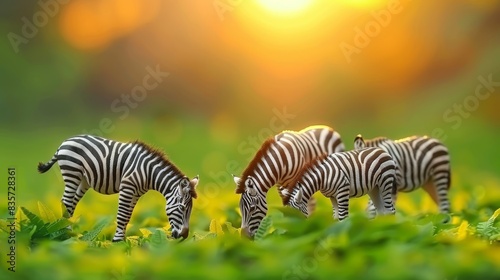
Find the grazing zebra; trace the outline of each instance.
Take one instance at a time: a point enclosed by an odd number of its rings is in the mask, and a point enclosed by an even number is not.
[[[397,191],[402,192],[410,192],[422,186],[422,187],[430,196],[438,206],[441,213],[449,213],[450,205],[448,198],[448,193],[451,181],[450,158],[448,150],[439,140],[427,137],[419,137],[415,136],[393,141],[389,139],[381,137],[370,140],[363,140],[362,136],[358,135],[354,141],[354,145],[355,149],[360,149],[366,147],[378,147],[383,149],[389,153],[393,158],[397,165],[396,176]],[[370,215],[373,215],[373,203],[370,201],[367,209]],[[393,199],[396,200],[396,192]]]
[[[287,190],[283,190],[285,197],[284,203],[303,212],[306,216],[310,215],[306,203],[312,195],[318,191],[331,200],[335,219],[342,220],[348,216],[349,201],[350,197],[359,197],[366,194],[373,200],[379,214],[395,213],[392,197],[392,193],[395,189],[395,172],[396,165],[389,154],[380,148],[367,148],[357,151],[341,152],[320,157],[304,166],[300,172],[295,183],[289,186]]]
[[[267,207],[266,196],[269,189],[276,184],[280,186],[285,187],[293,182],[294,179],[304,164],[317,157],[324,154],[329,154],[345,150],[340,135],[331,128],[326,126],[310,126],[298,132],[290,131],[284,131],[266,140],[243,172],[242,178],[234,176],[234,180],[237,186],[236,193],[241,195],[239,206],[241,211],[242,219],[241,228],[243,234],[250,238],[254,235],[262,220],[267,213]]]
[[[41,174],[48,171],[57,160],[65,183],[65,187],[62,202],[66,209],[65,217],[71,217],[79,201],[90,187],[102,194],[119,194],[119,200],[117,216],[117,226],[113,241],[122,241],[125,237],[125,231],[133,210],[139,198],[149,190],[155,190],[163,194],[166,200],[166,211],[174,238],[187,237],[189,233],[189,221],[192,208],[192,198],[197,198],[196,187],[199,180],[197,176],[190,181],[180,170],[167,160],[163,153],[139,141],[124,143],[88,135],[82,135],[67,139],[63,142],[49,162],[45,163],[39,163],[38,170]]]

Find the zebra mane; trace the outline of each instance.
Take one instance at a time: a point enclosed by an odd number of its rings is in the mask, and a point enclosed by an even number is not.
[[[281,195],[281,197],[283,201],[283,205],[287,205],[289,202],[291,198],[295,188],[297,185],[301,180],[305,173],[306,173],[310,170],[311,170],[320,162],[321,162],[326,159],[329,155],[328,154],[324,154],[306,163],[299,171],[296,176],[292,181],[293,183],[287,186],[285,186],[285,188],[288,192],[289,195]]]
[[[390,142],[394,141],[386,137],[375,137],[377,138],[368,139],[364,139],[364,141],[366,145],[366,147],[375,147],[382,143],[389,142]]]
[[[298,133],[304,133],[314,129],[325,129],[331,131],[333,131],[334,130],[330,127],[325,125],[313,125],[309,126],[300,130]]]
[[[244,183],[247,177],[253,172],[260,161],[265,154],[269,149],[271,145],[275,143],[276,141],[274,137],[270,137],[264,141],[260,148],[256,153],[254,157],[247,166],[245,170],[243,172],[240,180],[237,186],[236,193],[239,194],[243,193],[245,190],[245,185]]]
[[[403,138],[396,140],[393,141],[396,143],[405,142],[418,138],[419,136],[414,136],[416,135],[412,136],[411,136]],[[428,136],[420,136],[420,137],[424,138],[428,138]]]
[[[129,143],[136,145],[144,149],[149,153],[162,160],[162,162],[170,167],[175,173],[182,177],[186,177],[178,167],[174,165],[171,161],[169,161],[167,157],[163,151],[157,148],[155,148],[139,140],[135,140],[135,141]],[[196,198],[197,198],[197,194],[195,188],[191,186],[190,187],[190,193],[191,197]]]
[[[419,136],[413,135],[415,136],[410,136],[403,138],[395,140],[387,138],[388,137],[377,137],[372,139],[366,140],[364,141],[371,144],[377,144],[377,145],[381,143],[392,142],[396,143],[405,142],[415,139],[419,137],[428,138],[428,136]]]

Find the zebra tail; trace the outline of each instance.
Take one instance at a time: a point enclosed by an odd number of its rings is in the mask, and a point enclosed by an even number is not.
[[[38,172],[40,173],[44,173],[50,169],[54,164],[57,160],[56,156],[54,155],[49,162],[45,163],[41,162],[39,162],[38,167]]]

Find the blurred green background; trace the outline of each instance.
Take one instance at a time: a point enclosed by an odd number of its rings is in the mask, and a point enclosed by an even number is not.
[[[315,0],[195,1],[127,0],[16,1],[5,0],[0,11],[0,95],[1,169],[6,182],[8,166],[17,169],[17,204],[34,208],[39,199],[59,211],[57,202],[62,194],[63,184],[56,167],[45,175],[36,174],[36,166],[39,161],[48,161],[63,140],[76,134],[89,133],[123,141],[140,139],[165,151],[169,158],[189,176],[200,175],[199,194],[193,213],[192,231],[208,230],[209,220],[230,221],[236,228],[239,224],[238,203],[230,173],[240,174],[263,140],[283,129],[299,130],[312,124],[327,124],[340,132],[349,150],[356,134],[361,133],[367,138],[383,135],[395,139],[417,134],[439,137],[451,150],[453,174],[452,191],[470,191],[470,197],[463,195],[451,207],[456,213],[470,206],[470,200],[477,199],[494,210],[500,206],[500,151],[497,147],[500,121],[500,1],[491,0],[419,1],[344,0],[338,1]],[[88,230],[99,215],[115,215],[117,196],[103,197],[89,191],[77,212],[83,220],[81,230]],[[163,200],[159,194],[148,194],[139,203],[131,224],[156,216],[159,220],[150,224],[160,226],[165,223]],[[276,192],[272,190],[269,196],[271,206],[281,205]],[[329,219],[329,206],[325,200],[320,200],[318,206]],[[410,195],[417,205],[427,198],[419,193]],[[6,209],[6,196],[2,194],[0,204],[3,217]],[[130,234],[138,234],[138,229],[133,227]],[[428,211],[436,211],[431,204]]]

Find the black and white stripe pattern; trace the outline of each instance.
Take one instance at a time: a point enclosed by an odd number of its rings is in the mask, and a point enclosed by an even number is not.
[[[393,158],[397,165],[396,180],[398,192],[410,192],[420,187],[424,189],[438,206],[441,213],[449,213],[450,207],[448,196],[451,181],[450,158],[448,150],[439,140],[425,136],[421,137],[415,136],[393,141],[386,138],[381,137],[370,140],[363,140],[362,136],[358,135],[355,139],[354,144],[355,149],[361,149],[365,147],[380,147],[389,153]],[[373,205],[370,201],[368,208],[369,213],[373,216]],[[396,193],[394,199],[396,201]]]
[[[240,203],[240,207],[242,218],[241,229],[242,227],[242,233],[249,237],[253,237],[261,222],[267,213],[267,203],[266,198],[267,192],[272,186],[276,185],[284,187],[292,183],[294,179],[303,166],[311,160],[321,155],[334,153],[344,150],[344,145],[341,140],[340,135],[331,128],[326,126],[312,126],[298,132],[290,131],[285,131],[264,142],[260,149],[244,171],[241,177],[233,177],[237,186],[236,193],[241,194]]]
[[[378,148],[367,148],[357,151],[352,151],[336,153],[316,159],[304,167],[297,181],[292,187],[287,190],[289,194],[285,203],[301,211],[306,215],[310,215],[307,208],[307,202],[313,194],[319,191],[325,196],[330,198],[332,204],[335,219],[342,220],[348,216],[349,202],[350,197],[358,197],[368,194],[374,202],[379,214],[394,214],[395,210],[392,199],[392,192],[395,191],[395,173],[396,165],[389,154],[383,150]]]
[[[90,187],[102,194],[119,194],[119,201],[117,217],[117,226],[113,241],[119,241],[125,239],[125,231],[133,210],[139,198],[149,190],[155,190],[163,194],[166,200],[166,211],[174,238],[187,237],[189,230],[189,221],[192,208],[192,198],[196,198],[197,194],[195,189],[198,183],[198,176],[191,180],[184,175],[158,151],[139,141],[124,143],[88,135],[82,135],[66,139],[48,163],[39,163],[37,170],[41,173],[47,172],[56,161],[59,165],[65,184],[65,188],[62,201],[67,211],[65,215],[71,217],[78,203]]]

